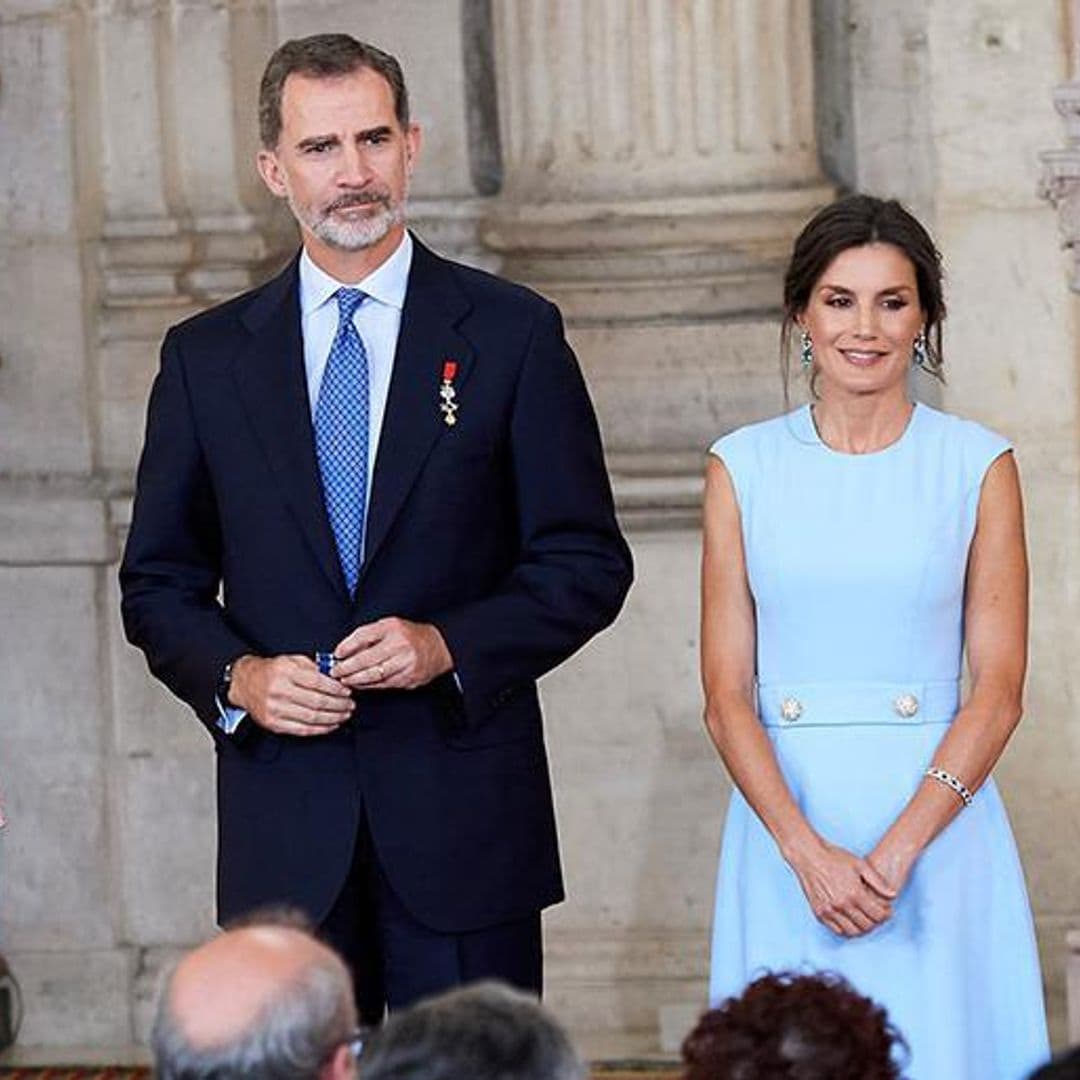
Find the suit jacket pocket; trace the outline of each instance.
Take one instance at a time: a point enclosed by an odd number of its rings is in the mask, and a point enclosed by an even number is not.
[[[459,722],[446,734],[445,742],[452,749],[466,751],[498,746],[529,740],[542,742],[542,721],[535,686],[531,684],[509,690],[499,706],[493,710],[483,724],[470,729]]]
[[[231,736],[221,733],[219,737],[215,734],[215,747],[222,756],[233,756],[256,762],[271,762],[278,758],[282,749],[282,737],[259,727],[248,718],[242,722],[246,727],[242,734]]]

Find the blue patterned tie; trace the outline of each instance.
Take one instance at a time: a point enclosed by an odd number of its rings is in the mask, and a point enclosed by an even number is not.
[[[316,446],[325,502],[341,565],[350,596],[357,584],[363,534],[367,484],[369,436],[369,374],[366,350],[353,321],[353,315],[366,297],[360,290],[341,288],[337,293],[339,316],[338,327],[321,381],[314,419]]]

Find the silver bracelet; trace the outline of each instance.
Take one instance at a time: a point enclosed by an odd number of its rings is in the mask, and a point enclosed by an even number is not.
[[[955,775],[935,766],[926,768],[925,775],[947,786],[961,798],[966,808],[973,803],[973,795],[965,785]]]

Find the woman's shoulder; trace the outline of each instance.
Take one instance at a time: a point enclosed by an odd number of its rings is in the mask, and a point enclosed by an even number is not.
[[[942,438],[961,444],[982,445],[1011,445],[1010,441],[1004,436],[976,420],[920,403],[919,408],[924,416],[924,426]]]
[[[709,453],[720,458],[731,456],[740,457],[757,453],[765,449],[774,450],[783,443],[790,442],[797,433],[805,407],[793,411],[738,427],[720,436],[709,446]]]
[[[965,472],[973,473],[973,478],[978,479],[995,459],[1013,448],[1009,439],[978,421],[934,408],[924,404],[919,405],[923,421],[922,427],[926,435],[925,441],[939,459],[958,459]]]

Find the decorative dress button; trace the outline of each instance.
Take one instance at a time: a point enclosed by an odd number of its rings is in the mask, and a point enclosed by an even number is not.
[[[790,722],[797,721],[801,716],[803,712],[803,707],[800,701],[795,698],[789,697],[782,700],[780,707],[780,714],[783,720]]]
[[[894,701],[893,706],[896,713],[903,718],[909,718],[915,716],[919,709],[919,702],[916,696],[910,693],[900,694]]]

